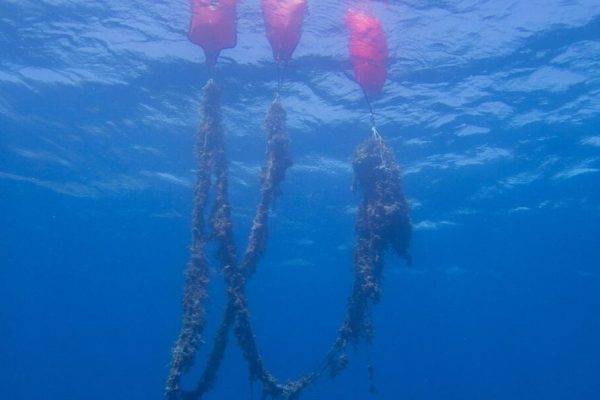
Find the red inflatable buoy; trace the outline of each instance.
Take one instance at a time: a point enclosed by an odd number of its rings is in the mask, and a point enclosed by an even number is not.
[[[267,36],[272,48],[273,56],[276,61],[288,61],[299,42],[301,34],[301,26],[307,11],[307,0],[262,0],[262,8],[265,21]]]
[[[361,86],[366,95],[376,95],[380,93],[384,85],[387,74],[387,68],[386,64],[388,56],[388,49],[385,34],[381,25],[378,19],[361,12],[352,10],[348,10],[345,20],[347,26],[350,32],[349,51],[356,79]]]
[[[192,16],[188,36],[189,40],[203,48],[206,58],[207,65],[214,65],[221,50],[235,47],[237,42],[236,31],[236,10],[237,0],[192,0]]]

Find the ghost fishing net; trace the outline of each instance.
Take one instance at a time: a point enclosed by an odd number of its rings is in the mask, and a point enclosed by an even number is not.
[[[287,170],[292,164],[288,151],[288,139],[285,127],[286,113],[277,97],[270,106],[264,124],[266,136],[266,156],[260,179],[260,197],[245,250],[239,260],[233,237],[233,225],[228,194],[228,168],[219,105],[219,90],[215,82],[211,80],[205,85],[202,107],[204,121],[196,136],[197,173],[192,218],[191,254],[186,273],[181,331],[172,350],[172,359],[165,390],[168,400],[182,400],[200,399],[213,387],[231,330],[248,365],[250,382],[261,382],[264,399],[297,399],[305,388],[325,374],[334,377],[347,365],[347,346],[362,339],[370,341],[373,333],[370,312],[371,307],[380,298],[384,251],[388,248],[408,260],[407,250],[411,232],[408,207],[400,185],[400,170],[390,149],[379,135],[374,134],[357,148],[354,154],[353,163],[356,185],[362,196],[355,225],[356,241],[354,249],[354,284],[347,304],[345,317],[333,346],[315,370],[294,381],[280,382],[267,369],[259,352],[252,329],[245,290],[247,282],[253,275],[266,248],[269,210],[278,195]],[[211,240],[217,243],[216,258],[227,287],[227,303],[206,363],[195,388],[186,391],[181,388],[181,375],[190,371],[203,340],[205,320],[205,303],[209,278],[209,259],[206,246]]]

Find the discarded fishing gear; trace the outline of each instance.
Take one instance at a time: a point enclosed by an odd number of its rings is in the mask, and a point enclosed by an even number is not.
[[[270,106],[264,125],[266,136],[266,157],[260,180],[260,196],[246,248],[239,262],[233,237],[233,226],[228,195],[228,171],[223,130],[219,106],[219,91],[214,81],[210,80],[204,88],[202,109],[205,118],[196,136],[197,173],[192,216],[192,239],[190,260],[187,267],[184,295],[181,331],[172,351],[172,361],[165,389],[166,398],[170,400],[189,400],[201,398],[214,384],[231,328],[248,364],[250,381],[261,381],[264,399],[297,399],[305,388],[325,374],[334,377],[346,366],[346,346],[363,338],[370,342],[372,336],[371,305],[377,302],[380,296],[384,252],[388,247],[408,260],[408,247],[411,229],[408,207],[400,186],[400,171],[391,151],[379,136],[373,136],[358,147],[354,155],[353,164],[357,184],[362,194],[355,229],[357,240],[354,250],[354,285],[347,304],[346,315],[333,346],[315,370],[294,381],[280,382],[265,367],[257,347],[251,325],[245,292],[246,283],[251,278],[266,247],[269,209],[278,195],[287,170],[292,164],[288,151],[288,139],[285,127],[286,113],[277,97]],[[204,302],[206,298],[209,279],[209,258],[206,253],[206,245],[211,239],[218,243],[217,257],[227,288],[227,304],[205,367],[195,388],[191,390],[182,390],[180,383],[182,374],[189,372],[202,342],[205,318]],[[206,221],[212,186],[213,190],[212,209]]]

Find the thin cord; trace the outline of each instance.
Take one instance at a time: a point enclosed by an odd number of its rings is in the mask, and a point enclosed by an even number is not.
[[[375,121],[375,115],[371,103],[367,94],[361,86],[364,97],[369,109],[371,126],[371,132],[373,139],[377,141],[379,145],[380,158],[383,166],[385,164],[383,154],[383,138],[377,129]]]
[[[369,110],[370,116],[371,127],[375,129],[376,132],[375,125],[375,116],[371,103],[367,94],[364,90],[364,89],[361,88],[366,102]]]
[[[374,369],[372,361],[371,350],[370,344],[367,343],[366,352],[367,350],[367,370],[368,374],[369,392],[372,397],[374,397],[377,392],[377,390],[376,386],[374,382]]]
[[[282,90],[284,73],[287,67],[287,62],[285,61],[278,60],[276,65],[277,69],[277,77],[278,81],[277,86],[276,98],[279,98],[281,90]]]

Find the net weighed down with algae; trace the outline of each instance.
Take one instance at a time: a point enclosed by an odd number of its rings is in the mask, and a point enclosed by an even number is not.
[[[347,304],[346,315],[333,346],[316,369],[293,381],[280,382],[266,368],[259,353],[252,329],[245,291],[247,281],[251,278],[266,247],[269,209],[278,195],[287,170],[292,164],[288,149],[288,139],[285,127],[286,113],[277,97],[271,104],[264,123],[267,141],[265,162],[260,179],[260,197],[244,254],[239,263],[233,236],[233,226],[228,195],[228,171],[219,101],[219,89],[212,79],[205,85],[202,109],[204,120],[196,138],[196,151],[198,168],[192,217],[192,237],[191,254],[187,269],[183,305],[182,327],[172,352],[172,361],[165,389],[166,399],[199,399],[214,386],[231,328],[248,365],[250,382],[261,381],[264,399],[298,399],[305,388],[325,374],[334,377],[347,365],[346,348],[363,338],[369,342],[374,334],[369,309],[380,298],[384,251],[389,248],[409,262],[408,249],[411,233],[409,210],[400,185],[400,171],[392,152],[380,137],[374,135],[357,147],[353,159],[353,170],[363,198],[358,210],[355,231],[357,237],[354,252],[354,284]],[[180,385],[182,375],[190,370],[202,342],[209,272],[206,245],[209,240],[216,240],[218,245],[217,256],[227,289],[227,304],[206,364],[196,387],[191,390],[183,390]],[[207,226],[205,219],[211,186],[214,186],[214,203]]]

